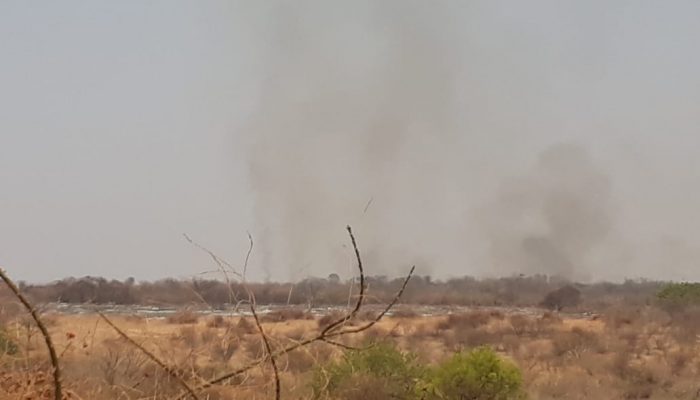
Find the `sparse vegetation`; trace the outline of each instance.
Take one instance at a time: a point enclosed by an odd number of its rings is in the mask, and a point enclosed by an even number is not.
[[[13,355],[17,354],[18,350],[18,346],[9,336],[5,330],[0,327],[0,357],[3,355]]]
[[[654,299],[665,283],[641,280],[627,281],[621,284],[601,283],[585,285],[575,285],[567,280],[540,275],[491,279],[480,279],[464,277],[440,281],[427,276],[414,276],[402,297],[403,303],[442,306],[475,306],[530,307],[542,306],[553,309],[578,307],[589,311],[606,309],[613,305],[621,303],[643,305]],[[230,295],[245,293],[243,285],[236,282],[228,283],[213,279],[179,280],[169,279],[153,282],[118,281],[92,277],[66,279],[43,285],[27,285],[24,289],[29,298],[38,303],[62,302],[66,303],[166,305],[183,307],[204,302],[209,306],[217,308],[235,306],[237,300]],[[310,278],[304,281],[295,283],[248,283],[249,287],[259,304],[289,305],[309,307],[311,298],[314,306],[347,305],[352,279],[338,282],[334,279]],[[371,286],[373,295],[366,299],[367,304],[384,304],[390,301],[404,280],[367,276],[367,283]]]
[[[331,308],[323,315],[311,314],[306,301],[259,312],[258,322],[251,316],[204,315],[193,301],[164,319],[113,315],[124,334],[148,351],[152,357],[91,315],[42,315],[64,367],[65,393],[76,398],[134,399],[146,397],[156,400],[184,397],[184,384],[210,381],[214,384],[189,389],[211,400],[227,398],[273,398],[279,389],[281,398],[355,399],[369,400],[391,398],[435,400],[461,399],[496,400],[522,399],[528,395],[539,400],[568,399],[695,399],[694,377],[700,362],[698,355],[699,308],[696,284],[671,284],[664,286],[653,282],[629,281],[619,285],[606,284],[570,286],[565,282],[548,279],[522,277],[480,281],[461,279],[441,283],[422,278],[405,288],[409,299],[429,299],[427,305],[443,302],[430,291],[447,293],[453,300],[479,305],[470,308],[444,307],[445,315],[428,315],[417,307],[404,305],[374,324],[383,312],[375,307],[358,311],[346,322],[347,312]],[[24,392],[52,394],[51,372],[43,346],[43,339],[32,319],[20,313],[3,313],[0,341],[0,399],[19,400]],[[316,281],[298,291],[316,304],[337,301],[332,297],[350,288],[334,277],[332,282]],[[366,299],[369,303],[388,298],[381,290],[400,289],[391,279],[367,277],[380,294]],[[307,342],[327,329],[349,330],[353,335]],[[275,291],[287,285],[251,284],[265,298],[276,299]],[[222,283],[203,284],[197,283],[198,295],[215,293]],[[192,283],[168,281],[169,295]],[[277,379],[273,379],[268,354],[275,354]],[[139,283],[128,283],[134,299],[139,297]],[[474,289],[470,294],[451,292],[465,286]],[[221,378],[222,371],[244,371]],[[348,291],[338,301],[346,306]],[[336,289],[333,296],[325,285]]]

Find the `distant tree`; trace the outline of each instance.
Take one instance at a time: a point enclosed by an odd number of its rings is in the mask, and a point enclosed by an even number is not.
[[[331,273],[330,275],[329,273],[327,280],[332,283],[340,283],[340,277],[339,275],[335,273]]]
[[[581,291],[571,285],[566,285],[547,294],[541,303],[541,306],[558,311],[566,307],[574,307],[581,303]]]
[[[670,311],[674,311],[682,309],[688,306],[695,306],[700,305],[700,283],[681,282],[683,283],[669,283],[662,287],[656,295],[657,300],[661,306]]]

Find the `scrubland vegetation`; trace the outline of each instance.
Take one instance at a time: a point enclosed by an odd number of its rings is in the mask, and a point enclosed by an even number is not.
[[[622,284],[579,285],[543,277],[522,277],[482,281],[466,278],[437,283],[426,277],[413,279],[414,268],[402,281],[366,277],[352,230],[348,229],[357,258],[359,278],[343,283],[337,277],[309,280],[293,285],[239,283],[230,285],[217,281],[142,283],[109,281],[98,279],[70,280],[42,286],[15,285],[1,269],[0,276],[7,285],[0,294],[0,399],[220,399],[237,398],[458,400],[573,399],[696,399],[700,397],[698,343],[700,328],[700,285],[687,283],[626,282]],[[48,301],[129,303],[134,302],[189,305],[164,319],[127,315],[37,313],[37,306]],[[191,304],[206,308],[245,306],[248,314],[227,315],[200,313]],[[415,311],[418,304],[444,305],[444,315],[422,315]],[[324,315],[312,314],[312,305],[345,303],[347,310],[332,309]],[[261,302],[287,304],[265,314],[256,306]],[[366,307],[367,303],[383,303],[380,307]]]
[[[694,399],[700,397],[700,385],[696,378],[700,372],[697,338],[700,328],[698,285],[670,284],[644,296],[619,297],[616,302],[590,314],[570,313],[571,309],[582,312],[588,303],[583,296],[580,304],[564,307],[561,312],[535,309],[476,307],[469,311],[440,316],[417,316],[408,305],[398,306],[390,316],[365,331],[339,338],[335,345],[318,341],[277,357],[282,398],[309,399],[594,399]],[[184,391],[177,381],[95,315],[44,314],[43,318],[51,333],[62,364],[65,398],[88,399],[174,399]],[[252,317],[207,316],[184,310],[167,318],[150,319],[133,316],[113,316],[114,323],[194,386],[222,373],[264,358],[265,348]],[[3,292],[0,374],[0,399],[52,398],[51,367],[38,330],[7,293]],[[339,316],[311,316],[300,306],[259,315],[274,351],[315,336]],[[249,398],[253,399],[274,398],[274,381],[269,364],[261,363],[255,368],[200,391],[200,399]],[[377,317],[375,313],[364,311],[347,326],[358,326]],[[625,290],[623,285],[610,285],[612,292]]]
[[[620,303],[639,305],[647,304],[663,286],[662,282],[639,280],[631,280],[618,284],[604,282],[592,284],[576,284],[560,278],[536,275],[485,279],[466,277],[437,281],[428,276],[413,276],[402,297],[402,303],[443,306],[477,306],[536,307],[545,302],[548,307],[565,306],[570,310],[577,307],[585,311],[603,310]],[[44,285],[20,284],[21,290],[37,303],[59,302],[77,304],[122,304],[196,306],[221,308],[246,298],[246,290],[240,282],[226,283],[220,280],[178,280],[170,279],[153,282],[136,282],[131,279],[121,281],[90,277],[67,279]],[[327,278],[309,278],[296,283],[251,283],[247,285],[260,304],[317,306],[336,305],[347,305],[349,291],[358,284],[357,279],[341,280],[332,274]],[[366,276],[366,284],[373,294],[365,299],[368,304],[375,303],[382,304],[391,300],[403,282],[403,278],[390,279],[384,276]],[[572,287],[581,293],[578,297]],[[566,304],[558,304],[564,298]]]

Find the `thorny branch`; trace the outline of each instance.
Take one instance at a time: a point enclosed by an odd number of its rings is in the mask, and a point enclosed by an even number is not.
[[[1,267],[0,270],[0,277],[28,311],[40,330],[44,338],[49,354],[51,363],[53,368],[54,388],[54,398],[57,400],[63,400],[61,378],[61,370],[59,364],[59,358],[56,352],[51,338],[47,329],[38,315],[35,308],[21,292],[14,282],[9,277]]]

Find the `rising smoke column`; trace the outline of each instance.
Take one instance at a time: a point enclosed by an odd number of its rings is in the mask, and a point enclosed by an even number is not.
[[[606,238],[612,227],[611,198],[611,187],[608,177],[595,166],[591,157],[583,147],[573,144],[558,144],[542,152],[534,167],[523,175],[504,182],[495,200],[485,208],[482,221],[491,241],[491,252],[496,270],[502,273],[549,274],[571,279],[588,279],[587,263],[591,254]]]
[[[257,110],[248,122],[247,129],[252,140],[250,168],[250,179],[255,195],[255,210],[260,230],[262,263],[275,270],[289,270],[291,279],[311,274],[324,276],[332,272],[346,272],[348,262],[344,224],[355,225],[366,258],[375,273],[395,273],[410,260],[421,230],[435,221],[426,216],[441,198],[452,169],[441,153],[443,147],[449,149],[454,132],[453,78],[454,60],[447,48],[450,37],[450,13],[437,7],[423,6],[419,9],[407,2],[401,7],[371,3],[346,8],[318,2],[314,8],[296,4],[292,7],[279,7],[268,44],[261,99]]]

